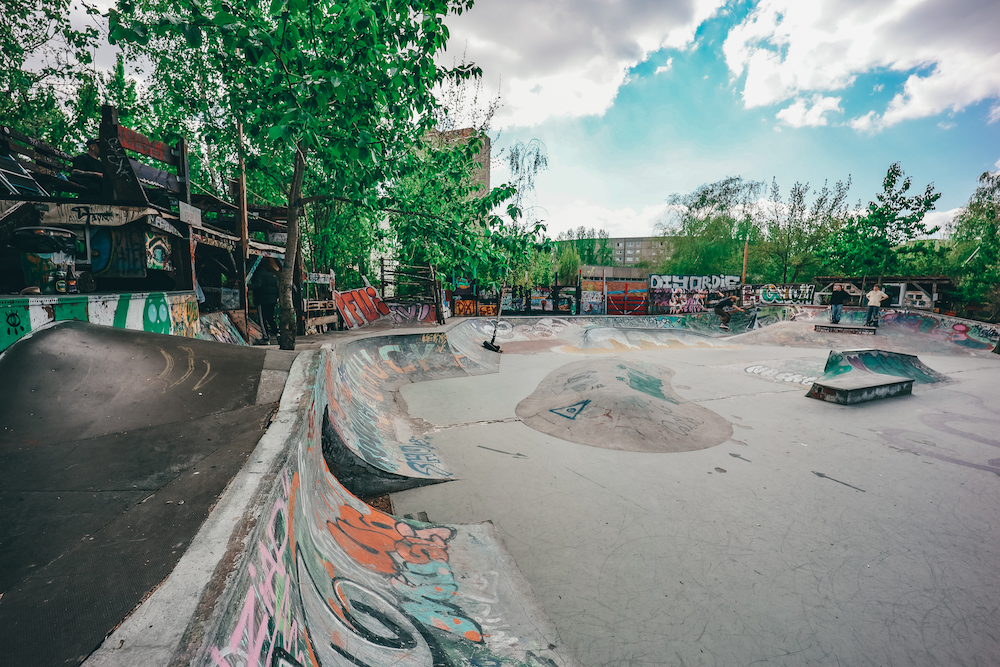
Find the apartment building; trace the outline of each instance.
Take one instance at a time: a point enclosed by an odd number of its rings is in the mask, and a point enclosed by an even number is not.
[[[669,258],[671,254],[671,247],[669,239],[664,237],[627,237],[625,238],[612,238],[608,239],[612,249],[614,264],[622,266],[633,266],[642,261],[646,261],[652,267],[656,267],[663,261]]]

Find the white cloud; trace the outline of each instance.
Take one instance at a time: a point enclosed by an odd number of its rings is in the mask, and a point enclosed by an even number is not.
[[[665,203],[661,204],[646,206],[638,210],[629,207],[614,209],[583,199],[577,199],[557,207],[551,206],[546,217],[547,233],[549,237],[554,238],[560,233],[583,226],[587,228],[604,229],[612,237],[634,236],[638,237],[655,235],[657,224],[665,219],[671,207]]]
[[[825,97],[820,94],[815,94],[810,101],[800,98],[795,101],[792,105],[778,112],[776,118],[795,128],[823,126],[828,125],[828,120],[825,114],[832,112],[843,113],[840,103],[841,97]]]
[[[498,113],[494,125],[536,125],[551,116],[602,114],[612,103],[630,68],[646,60],[650,54],[665,47],[682,48],[692,44],[697,27],[723,4],[724,0],[622,0],[613,3],[606,0],[478,0],[471,10],[448,20],[450,50],[442,61],[449,63],[466,51],[467,57],[483,69],[485,85],[495,92],[499,78],[504,106]]]
[[[902,89],[881,113],[875,109],[851,121],[851,126],[868,133],[903,121],[957,111],[984,100],[998,100],[991,113],[991,121],[1000,120],[1000,49],[995,30],[1000,23],[1000,4],[994,0],[887,0],[859,3],[854,0],[762,0],[746,19],[730,31],[723,48],[727,63],[734,76],[746,75],[742,93],[746,107],[774,105],[810,93],[837,91],[850,87],[861,74],[880,69],[910,73]]]
[[[958,207],[945,211],[932,211],[926,214],[923,221],[929,229],[936,226],[940,228],[937,232],[931,235],[930,238],[944,238],[950,230],[950,226],[956,215],[962,211],[962,207]]]
[[[659,67],[654,71],[654,75],[658,75],[665,72],[669,71],[672,67],[673,61],[672,57],[667,60],[665,64]]]

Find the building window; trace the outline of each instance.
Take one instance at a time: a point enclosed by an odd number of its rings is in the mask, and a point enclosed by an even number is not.
[[[627,245],[629,247],[631,247],[635,244],[632,242],[628,242]]]

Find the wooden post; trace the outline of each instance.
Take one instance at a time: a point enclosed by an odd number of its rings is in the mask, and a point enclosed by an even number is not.
[[[177,175],[180,188],[180,198],[186,203],[190,205],[192,196],[192,189],[190,175],[190,168],[186,140],[182,137],[178,141],[175,148],[177,164]]]
[[[241,121],[237,120],[239,168],[238,200],[240,224],[240,259],[238,263],[240,274],[240,290],[241,306],[244,312],[245,322],[248,317],[249,309],[248,288],[246,280],[246,266],[249,253],[247,196],[245,166],[243,136],[242,125]]]
[[[115,201],[125,204],[147,206],[149,205],[145,192],[134,171],[130,159],[121,144],[117,109],[105,104],[102,108],[102,119],[99,131],[100,153],[105,175],[105,188],[110,184],[110,193],[105,189],[104,196],[111,195]]]
[[[741,288],[746,282],[747,259],[748,255],[748,233],[745,238],[745,242],[743,258],[743,265],[741,279]]]

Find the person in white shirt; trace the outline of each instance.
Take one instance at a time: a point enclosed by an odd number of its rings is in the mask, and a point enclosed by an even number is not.
[[[868,307],[866,313],[866,321],[864,325],[878,327],[878,315],[881,302],[890,296],[881,290],[877,283],[871,291],[866,294],[868,301]]]

